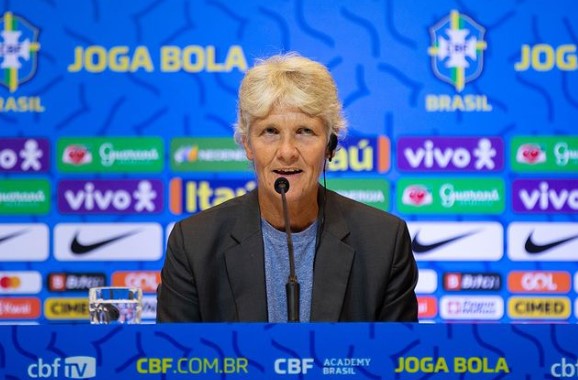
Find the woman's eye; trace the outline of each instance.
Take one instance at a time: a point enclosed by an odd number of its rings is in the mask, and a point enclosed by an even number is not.
[[[315,133],[314,132],[312,129],[308,128],[301,128],[300,130],[299,128],[299,133],[307,135],[311,135]]]
[[[268,128],[266,128],[263,130],[263,134],[267,135],[276,134],[277,132],[278,131],[274,128],[270,127]]]

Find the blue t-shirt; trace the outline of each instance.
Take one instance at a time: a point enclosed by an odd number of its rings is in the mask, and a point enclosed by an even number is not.
[[[287,301],[285,285],[288,281],[289,271],[289,257],[286,232],[277,230],[266,221],[262,219],[262,228],[264,240],[266,285],[269,322],[287,322]],[[292,234],[295,258],[295,269],[297,280],[300,285],[300,322],[306,322],[310,321],[310,316],[313,280],[313,267],[315,252],[317,228],[317,221],[302,232]]]

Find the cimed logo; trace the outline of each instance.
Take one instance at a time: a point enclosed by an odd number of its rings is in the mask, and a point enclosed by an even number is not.
[[[37,53],[40,49],[40,45],[38,41],[39,30],[24,19],[9,12],[5,12],[0,21],[0,33],[2,41],[0,43],[0,69],[2,69],[2,75],[0,75],[0,83],[8,88],[11,93],[15,92],[20,84],[30,80],[34,75],[36,71],[37,61]]]
[[[488,45],[484,39],[485,29],[469,17],[454,10],[430,29],[432,44],[427,51],[432,58],[432,69],[438,78],[451,84],[455,87],[456,91],[461,92],[464,88],[466,83],[474,80],[481,74],[483,66],[483,52]]]

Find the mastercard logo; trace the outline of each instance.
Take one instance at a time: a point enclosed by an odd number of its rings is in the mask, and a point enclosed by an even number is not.
[[[1,276],[0,279],[0,289],[18,289],[21,285],[22,284],[22,280],[17,276]]]
[[[42,275],[37,271],[0,271],[0,294],[32,294],[40,292],[42,289]]]

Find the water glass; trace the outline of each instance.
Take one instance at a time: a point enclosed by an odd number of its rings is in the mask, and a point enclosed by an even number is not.
[[[96,287],[89,289],[89,306],[90,320],[91,324],[137,324],[141,322],[142,304],[142,289],[134,287]]]

